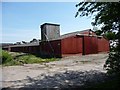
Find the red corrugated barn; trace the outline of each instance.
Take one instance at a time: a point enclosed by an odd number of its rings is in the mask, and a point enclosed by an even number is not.
[[[42,42],[40,42],[40,46],[41,48],[40,50],[43,55],[49,55],[47,56],[51,55],[61,57],[65,55],[76,54],[84,55],[91,54],[95,54],[101,52],[109,52],[109,41],[105,39],[105,38],[101,36],[98,36],[90,29],[86,30],[80,31],[70,33],[63,35],[58,38],[51,40],[47,40],[47,37],[46,40]],[[46,23],[48,24],[42,24],[45,25],[52,25],[50,24]],[[53,36],[50,37],[53,37],[54,36],[54,33],[50,35],[53,35]],[[55,23],[54,25],[56,25]],[[47,34],[45,35],[47,36]]]
[[[84,55],[91,54],[95,54],[101,52],[109,52],[109,41],[104,38],[105,37],[99,36],[98,36],[90,29],[87,30],[74,32],[63,35],[60,36],[60,30],[59,26],[61,25],[55,24],[46,23],[42,25],[41,26],[41,42],[36,43],[38,44],[33,43],[35,44],[19,45],[9,46],[8,50],[16,52],[22,52],[35,54],[43,56],[50,56],[61,57],[65,55],[76,54]]]

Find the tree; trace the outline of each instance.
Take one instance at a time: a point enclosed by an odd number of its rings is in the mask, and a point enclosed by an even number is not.
[[[112,32],[110,31],[103,34],[104,39],[105,37],[108,41],[109,39],[110,49],[111,52],[115,52],[116,50],[116,39],[115,32]]]
[[[32,43],[39,41],[37,39],[33,38],[34,39],[29,42]]]
[[[96,35],[102,35],[103,31],[101,30],[97,30],[95,31]]]
[[[103,35],[103,31],[99,29],[97,28],[99,27],[95,27],[94,25],[93,30],[96,34],[96,35],[101,36],[99,35]]]
[[[77,12],[75,17],[79,16],[81,17],[85,16],[89,16],[94,15],[93,17],[94,21],[92,23],[93,27],[94,26],[102,25],[101,29],[103,33],[109,32],[113,32],[116,31],[115,36],[117,41],[117,45],[116,50],[114,53],[110,52],[109,57],[106,62],[105,67],[108,71],[109,72],[116,73],[120,73],[120,2],[87,2],[87,0],[85,2],[81,2],[76,5],[76,7],[80,7],[79,8]],[[96,1],[100,1],[98,0],[93,0]]]
[[[108,31],[110,32],[107,32],[103,35],[106,39],[111,40],[115,40],[116,38],[115,32]]]
[[[22,43],[20,42],[16,42],[17,45],[20,45]]]
[[[23,41],[22,42],[23,44],[27,44],[27,42]]]

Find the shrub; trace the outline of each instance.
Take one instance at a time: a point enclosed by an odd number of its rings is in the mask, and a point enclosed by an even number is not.
[[[1,64],[5,66],[19,65],[28,64],[38,63],[47,62],[54,61],[57,59],[55,58],[49,58],[43,59],[39,57],[34,56],[36,55],[26,54],[22,54],[24,53],[20,54],[22,53],[10,52],[2,50],[1,50],[2,54],[0,55],[1,59],[2,64],[1,62]]]
[[[112,53],[112,51],[109,55],[109,56],[104,66],[106,69],[106,71],[107,69],[109,74],[114,74],[112,73],[116,74],[120,74],[120,52],[118,52]]]
[[[2,50],[2,64],[4,64],[8,62],[10,62],[14,59],[13,58],[7,51]]]
[[[55,58],[51,58],[47,59],[48,58],[44,59],[40,58],[41,57],[37,57],[34,55],[29,54],[27,55],[21,56],[17,58],[18,62],[20,60],[22,62],[28,64],[29,63],[30,64],[35,63],[39,63],[46,62],[55,61],[56,59]]]

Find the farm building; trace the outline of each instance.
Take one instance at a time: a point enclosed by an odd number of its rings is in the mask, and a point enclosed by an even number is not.
[[[80,31],[70,33],[63,35],[60,36],[60,25],[56,24],[44,23],[46,24],[41,25],[41,41],[39,42],[27,44],[17,45],[15,45],[7,47],[3,47],[3,49],[7,49],[6,48],[10,51],[15,52],[19,52],[30,53],[39,55],[44,56],[49,56],[53,57],[53,56],[57,57],[61,57],[65,55],[76,54],[84,55],[91,54],[95,54],[101,52],[108,52],[109,50],[109,41],[105,39],[105,38],[101,36],[97,36],[91,29]]]

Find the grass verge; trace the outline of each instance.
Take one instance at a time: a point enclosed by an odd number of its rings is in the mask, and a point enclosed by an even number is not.
[[[49,62],[59,60],[56,58],[46,58],[44,59],[31,54],[19,53],[14,52],[10,52],[2,50],[2,55],[0,55],[0,56],[2,59],[1,63],[2,62],[1,64],[4,66],[20,65],[25,64],[41,63],[45,62]]]

